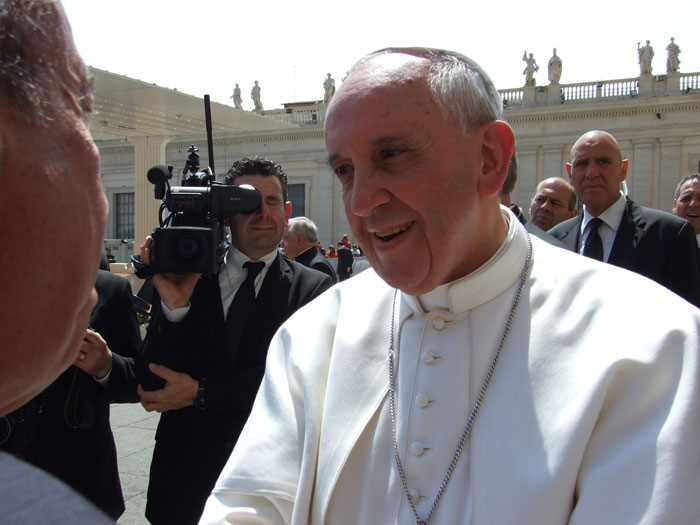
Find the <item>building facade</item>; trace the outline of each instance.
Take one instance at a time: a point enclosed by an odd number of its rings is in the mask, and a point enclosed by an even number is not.
[[[594,129],[607,130],[619,140],[623,155],[630,160],[627,181],[628,194],[639,204],[668,211],[672,209],[676,185],[685,174],[700,172],[700,73],[671,73],[664,75],[565,85],[529,86],[501,91],[505,116],[515,131],[519,177],[511,199],[526,210],[538,182],[552,176],[567,177],[565,166],[573,143],[584,132]],[[213,132],[214,164],[218,175],[223,175],[235,160],[248,155],[262,155],[279,162],[288,174],[294,216],[306,215],[318,225],[320,241],[325,245],[337,242],[344,233],[351,233],[344,211],[340,187],[328,166],[323,133],[326,104],[318,102],[288,104],[282,109],[262,111],[260,117],[270,123],[270,129],[265,129],[265,122],[256,124],[257,130]],[[171,165],[176,178],[181,174],[191,143],[199,147],[202,167],[208,166],[206,135],[203,128],[201,134],[153,136],[96,140],[101,153],[103,183],[110,205],[107,239],[137,239],[136,246],[157,224],[158,201],[153,198],[153,188],[146,180],[146,169],[155,164]]]

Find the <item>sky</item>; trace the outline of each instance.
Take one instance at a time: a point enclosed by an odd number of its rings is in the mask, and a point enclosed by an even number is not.
[[[680,0],[623,2],[616,0],[531,0],[473,1],[356,0],[352,2],[259,0],[244,2],[232,0],[62,0],[80,53],[90,66],[198,96],[210,94],[212,101],[232,105],[231,97],[235,83],[240,83],[244,109],[252,109],[250,91],[255,80],[259,81],[264,109],[280,108],[285,103],[323,99],[323,82],[329,72],[339,86],[349,67],[362,56],[382,47],[411,46],[436,47],[460,52],[477,61],[487,71],[499,90],[523,86],[523,52],[532,53],[541,69],[534,75],[538,85],[548,84],[547,63],[554,47],[563,62],[562,84],[638,77],[637,46],[649,39],[654,49],[653,74],[666,73],[666,48],[672,36],[680,47],[681,72],[700,72],[700,0]]]

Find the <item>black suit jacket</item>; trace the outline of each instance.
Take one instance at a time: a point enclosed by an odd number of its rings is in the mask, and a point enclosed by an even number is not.
[[[352,272],[352,268],[354,260],[352,253],[350,249],[346,247],[342,247],[337,249],[337,272],[339,281],[343,281],[349,278]]]
[[[326,274],[333,279],[334,283],[338,281],[334,266],[317,250],[316,246],[313,246],[296,256],[294,260],[299,263],[307,267],[309,267]]]
[[[149,484],[146,516],[153,523],[196,523],[217,478],[230,454],[247,419],[264,373],[267,350],[272,337],[282,323],[299,308],[333,285],[331,279],[321,273],[289,260],[278,254],[268,270],[238,345],[227,344],[224,315],[217,276],[202,278],[195,288],[187,316],[179,323],[169,323],[160,309],[160,298],[154,301],[155,312],[147,334],[144,351],[138,366],[140,381],[151,388],[160,388],[161,383],[154,381],[145,368],[148,362],[156,362],[197,379],[206,379],[204,410],[196,409],[192,406],[163,413],[159,422]]]
[[[32,462],[70,485],[116,520],[124,511],[123,496],[119,478],[115,445],[110,425],[110,395],[104,387],[76,367],[71,366],[51,385],[39,395],[42,411],[38,424],[37,436],[32,448]],[[127,279],[99,270],[95,286],[98,293],[98,301],[90,315],[90,327],[101,334],[112,351],[129,358],[135,358],[140,351],[141,343],[140,331],[132,303],[132,292]],[[70,412],[75,404],[67,399],[72,387],[81,389],[77,399],[78,419],[85,428],[70,428],[66,421],[66,412]]]
[[[691,223],[666,212],[640,206],[627,198],[624,212],[607,262],[643,275],[661,284],[696,306],[700,306],[700,263],[696,238]],[[580,232],[584,214],[562,222],[547,232],[559,239],[572,251],[578,251],[581,244]]]

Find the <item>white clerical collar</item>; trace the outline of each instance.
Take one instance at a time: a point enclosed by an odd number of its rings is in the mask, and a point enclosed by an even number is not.
[[[441,285],[429,292],[420,296],[408,296],[412,308],[421,313],[426,311],[441,310],[458,313],[467,311],[490,301],[512,286],[520,277],[528,250],[527,234],[524,228],[510,210],[501,205],[501,210],[508,224],[508,230],[505,240],[497,251],[489,260],[476,270],[468,275],[449,283]]]
[[[601,220],[616,233],[620,223],[626,206],[626,200],[624,194],[620,191],[620,198],[597,217]],[[588,224],[594,217],[584,206],[584,217],[582,223],[581,234],[585,231]]]

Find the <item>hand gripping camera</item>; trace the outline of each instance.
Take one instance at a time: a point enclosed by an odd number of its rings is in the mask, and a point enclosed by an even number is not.
[[[160,228],[153,229],[151,251],[151,273],[168,272],[182,274],[199,273],[205,275],[217,274],[230,245],[226,234],[225,219],[238,213],[252,213],[261,206],[260,194],[251,185],[231,186],[217,182],[210,168],[200,172],[198,149],[194,144],[188,148],[189,155],[183,170],[182,186],[170,186],[169,181],[172,177],[172,166],[156,165],[148,171],[147,178],[155,187],[155,197],[162,200],[159,213]],[[169,213],[164,220],[163,214],[166,207]]]

